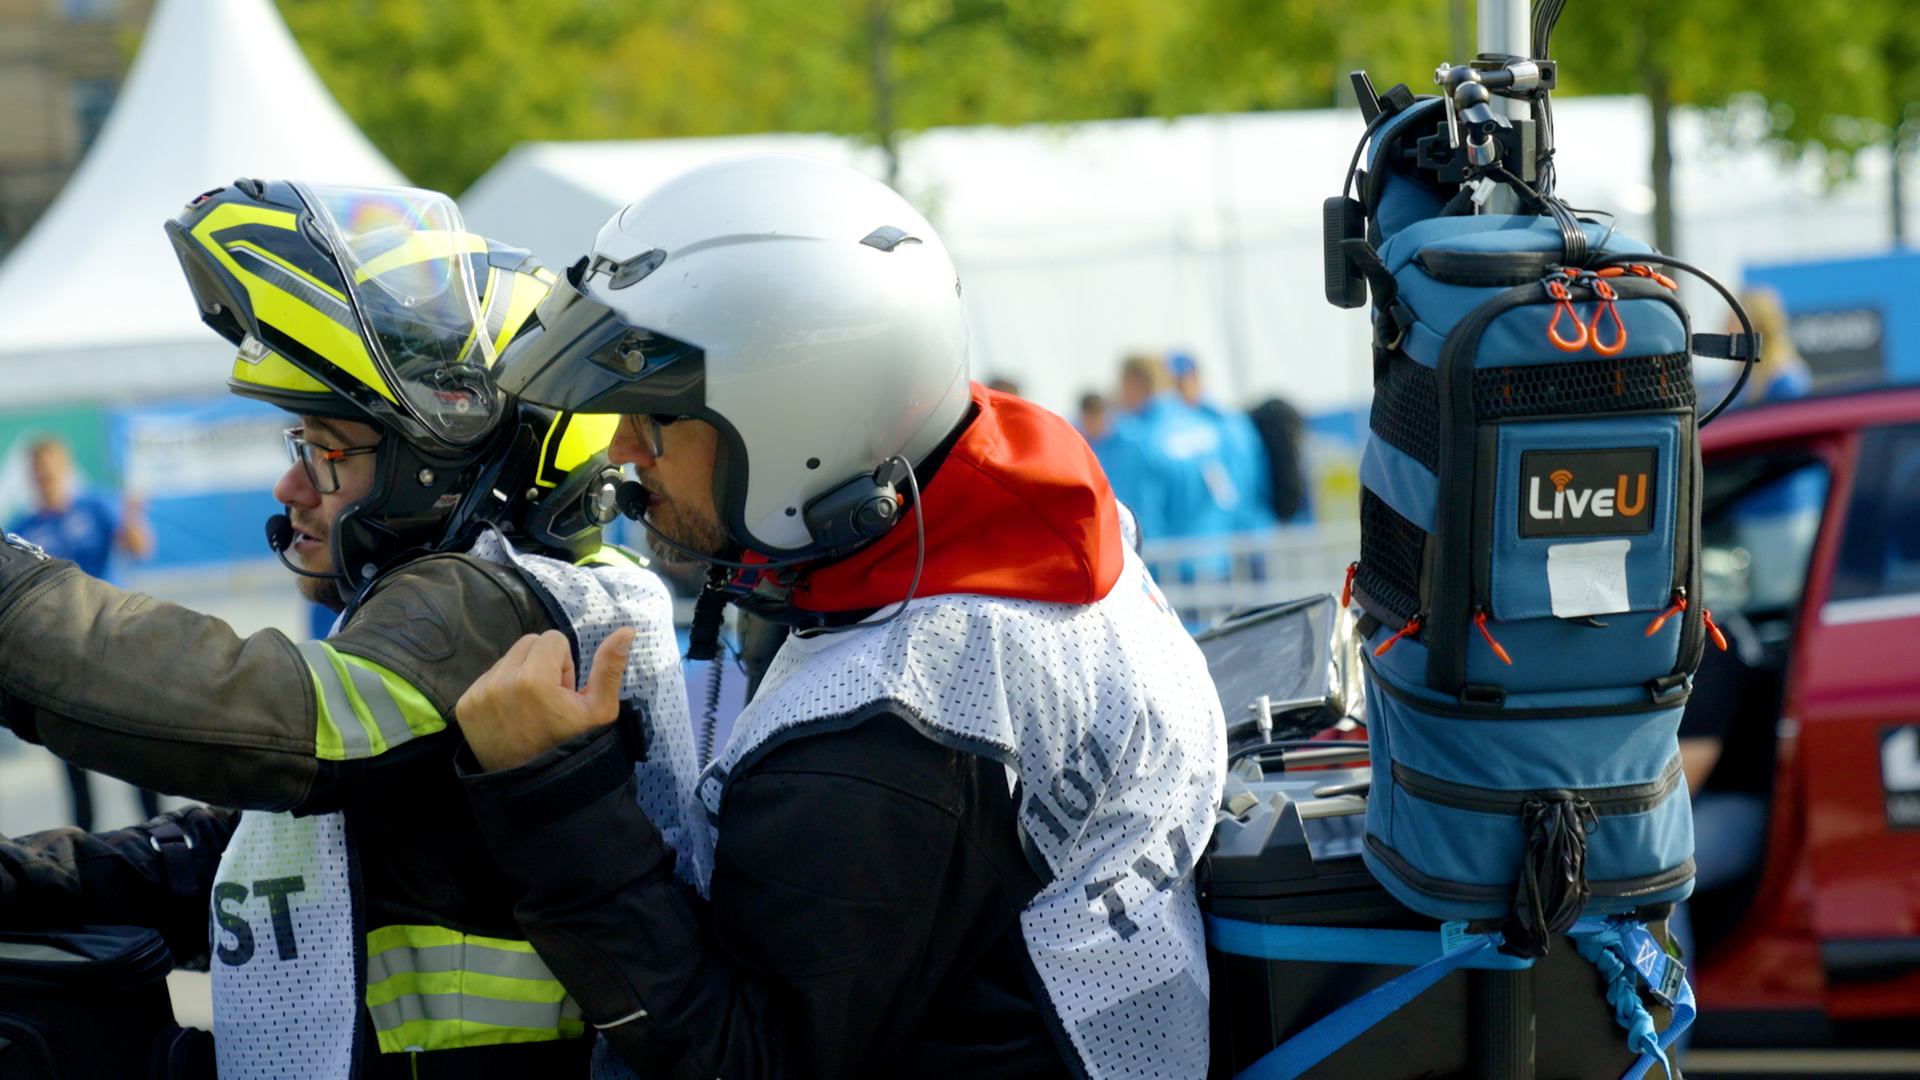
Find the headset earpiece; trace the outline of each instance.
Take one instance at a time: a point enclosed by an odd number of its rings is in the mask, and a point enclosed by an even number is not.
[[[860,476],[820,496],[806,506],[803,519],[823,558],[836,557],[885,535],[901,521],[903,507],[897,485],[908,476],[904,460],[894,458],[880,465],[872,474]]]

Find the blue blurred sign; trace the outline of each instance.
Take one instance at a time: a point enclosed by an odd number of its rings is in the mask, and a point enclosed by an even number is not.
[[[281,432],[294,423],[288,413],[256,401],[227,396],[116,409],[108,414],[108,444],[126,489],[144,494],[157,548],[147,566],[159,568],[271,557],[263,538],[264,521],[278,510],[270,490],[288,466]]]
[[[1920,292],[1920,253],[1904,252],[1876,257],[1747,267],[1746,284],[1775,288],[1785,305],[1796,347],[1806,359],[1817,387],[1825,389],[1885,382],[1920,382],[1920,306],[1912,302]]]

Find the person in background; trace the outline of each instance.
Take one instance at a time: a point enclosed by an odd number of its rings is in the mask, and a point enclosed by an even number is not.
[[[1275,517],[1282,523],[1297,524],[1310,520],[1311,512],[1304,458],[1305,423],[1299,412],[1286,400],[1275,396],[1249,410],[1248,416],[1260,438],[1268,466],[1269,486],[1269,504]]]
[[[1002,377],[995,377],[986,383],[987,388],[994,391],[1015,396],[1021,396],[1020,388],[1018,384],[1012,380]]]
[[[1098,453],[1100,447],[1110,434],[1110,421],[1106,399],[1100,393],[1090,392],[1080,397],[1078,428],[1091,447]]]
[[[1738,404],[1749,405],[1788,400],[1806,396],[1812,389],[1811,372],[1792,341],[1787,313],[1779,294],[1770,288],[1754,288],[1743,291],[1740,299],[1757,332],[1763,335],[1762,353]],[[1742,328],[1730,324],[1727,332],[1737,332]]]
[[[10,522],[5,530],[45,549],[53,557],[71,560],[87,575],[112,580],[108,573],[111,556],[116,550],[137,561],[150,557],[156,545],[139,499],[127,497],[118,510],[103,493],[82,490],[69,446],[57,436],[41,436],[30,442],[28,453],[37,509]],[[74,823],[83,831],[91,831],[94,819],[90,774],[84,769],[66,762]],[[144,816],[149,820],[160,813],[158,793],[139,788],[139,799]]]
[[[1221,537],[1236,531],[1244,496],[1228,463],[1227,441],[1215,419],[1188,404],[1174,388],[1168,367],[1159,356],[1135,353],[1123,360],[1119,401],[1125,413],[1114,420],[1112,436],[1098,449],[1099,457],[1119,500],[1135,512],[1144,541]],[[1159,582],[1228,579],[1232,572],[1232,559],[1225,551],[1150,567]]]
[[[1217,502],[1230,505],[1234,532],[1273,528],[1279,523],[1271,508],[1272,481],[1262,439],[1247,412],[1222,408],[1204,396],[1199,366],[1189,353],[1178,352],[1171,355],[1168,364],[1177,395],[1188,406],[1216,425],[1221,435],[1219,462],[1225,482],[1209,475],[1209,486]]]

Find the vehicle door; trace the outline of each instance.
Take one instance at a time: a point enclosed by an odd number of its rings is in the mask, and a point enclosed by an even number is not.
[[[1815,596],[1790,703],[1803,729],[1808,838],[1815,880],[1813,919],[1827,985],[1828,1015],[1834,1020],[1920,1015],[1920,424],[1868,428],[1860,432],[1843,523],[1825,596]]]
[[[1728,650],[1706,649],[1681,731],[1683,746],[1710,744],[1713,763],[1705,783],[1693,792],[1697,879],[1690,910],[1702,1002],[1717,1009],[1786,1011],[1816,1016],[1824,1009],[1823,986],[1807,909],[1811,877],[1803,838],[1798,726],[1789,707],[1812,594],[1820,591],[1837,540],[1839,495],[1832,478],[1845,475],[1851,443],[1846,435],[1822,435],[1742,447],[1714,455],[1705,463],[1701,543],[1702,600],[1728,639]]]

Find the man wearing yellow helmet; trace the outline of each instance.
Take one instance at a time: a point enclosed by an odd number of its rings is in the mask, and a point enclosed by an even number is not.
[[[160,928],[178,959],[212,966],[219,1076],[355,1080],[583,1075],[588,1043],[578,1009],[526,941],[511,912],[517,893],[484,849],[451,763],[459,739],[453,707],[470,682],[524,634],[560,631],[599,692],[621,703],[643,803],[671,823],[690,783],[694,764],[666,588],[649,572],[599,542],[620,474],[605,462],[613,418],[576,418],[516,402],[494,386],[489,367],[554,280],[525,253],[467,234],[450,199],[432,192],[243,180],[200,196],[166,226],[206,322],[239,347],[230,389],[284,408],[299,418],[286,436],[292,464],[273,490],[288,512],[268,522],[268,541],[310,597],[341,612],[330,637],[297,645],[274,629],[242,639],[217,619],[115,589],[13,537],[0,544],[0,720],[71,761],[145,786],[241,810],[191,808],[115,834],[57,830],[0,846],[0,926],[128,922]],[[621,625],[638,626],[622,667],[586,671],[598,645]]]

